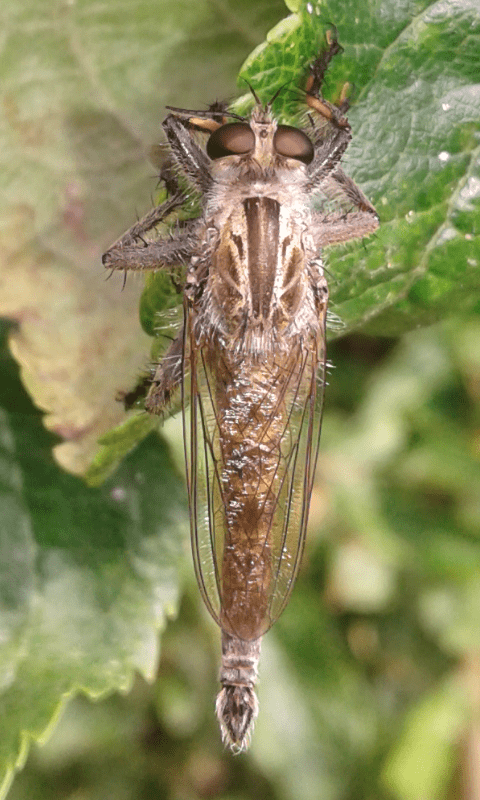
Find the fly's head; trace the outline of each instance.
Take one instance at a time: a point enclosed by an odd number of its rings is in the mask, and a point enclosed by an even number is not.
[[[250,176],[258,180],[269,179],[275,171],[284,168],[288,170],[300,170],[304,175],[305,167],[314,159],[314,146],[310,139],[301,129],[286,125],[280,125],[272,114],[270,106],[263,107],[258,101],[248,121],[234,122],[221,125],[211,133],[206,148],[207,154],[212,161],[211,172],[215,180],[230,179],[233,172],[245,176]]]
[[[217,198],[223,198],[225,187],[233,188],[237,181],[244,184],[264,184],[272,182],[288,190],[290,186],[297,186],[307,195],[332,172],[350,142],[350,127],[344,114],[349,102],[342,96],[340,106],[334,106],[323,98],[320,91],[325,71],[333,55],[341,50],[334,33],[327,40],[328,46],[310,66],[306,87],[306,105],[310,108],[308,134],[300,128],[279,123],[272,112],[272,104],[283,87],[264,106],[251,86],[255,104],[249,118],[242,117],[228,110],[228,103],[214,103],[207,111],[195,112],[169,107],[173,113],[164,121],[163,126],[171,147],[173,160],[196,189],[203,195],[215,194],[214,184],[222,188]],[[209,135],[205,150],[195,140],[194,131],[201,131]],[[257,187],[262,195],[265,191]]]

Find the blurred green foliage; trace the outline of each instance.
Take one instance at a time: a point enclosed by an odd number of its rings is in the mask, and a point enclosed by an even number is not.
[[[345,51],[328,76],[331,95],[352,76],[360,94],[350,116],[355,134],[345,166],[377,205],[383,222],[377,238],[329,253],[333,307],[345,324],[331,333],[329,382],[321,452],[304,563],[289,607],[264,642],[259,691],[261,710],[250,753],[236,759],[222,750],[213,710],[219,654],[219,633],[201,605],[187,553],[185,490],[177,467],[181,425],[174,417],[165,426],[168,446],[145,415],[132,416],[106,435],[88,477],[96,489],[61,471],[50,454],[55,438],[43,430],[41,413],[31,404],[7,347],[19,331],[2,326],[0,408],[0,764],[5,793],[15,768],[22,766],[31,740],[40,740],[9,793],[11,800],[179,799],[264,800],[476,800],[480,784],[479,721],[480,709],[480,524],[479,107],[480,12],[475,0],[360,3],[356,0],[329,0],[320,5],[319,27],[335,22]],[[115,154],[132,126],[146,125],[139,138],[150,138],[164,101],[185,105],[211,100],[212,62],[221,77],[214,90],[227,94],[243,54],[259,43],[243,72],[267,93],[297,73],[315,43],[316,22],[302,2],[288,2],[292,15],[261,40],[286,11],[281,2],[218,3],[214,14],[208,3],[139,2],[113,10],[82,0],[69,7],[11,6],[1,68],[32,114],[41,98],[34,81],[64,75],[54,91],[79,103],[94,88],[114,122],[101,146]],[[20,112],[11,128],[27,141],[28,169],[43,240],[62,270],[68,247],[50,226],[49,210],[55,207],[58,136],[42,139],[34,152]],[[105,226],[103,210],[116,201],[116,186],[107,191],[83,150],[82,175],[100,199],[80,239],[85,253]],[[142,323],[153,332],[157,307],[171,307],[169,288],[152,278],[142,299]],[[10,150],[5,145],[3,178],[14,206],[26,183],[9,169]],[[118,172],[124,206],[132,213],[130,156]],[[162,102],[153,102],[160,53],[164,80]],[[82,92],[72,90],[71,53],[82,79]],[[21,336],[33,315],[24,309],[15,315]],[[83,117],[71,117],[66,132],[81,130]],[[11,31],[37,36],[31,48]],[[100,486],[106,474],[129,452],[119,470]],[[429,329],[417,327],[453,315]],[[158,631],[163,630],[158,665]]]
[[[316,491],[312,503],[311,526],[302,571],[289,606],[264,643],[259,690],[261,710],[250,753],[237,759],[222,750],[213,710],[219,647],[218,631],[203,610],[190,568],[185,577],[185,592],[178,616],[164,631],[158,676],[152,687],[137,678],[130,694],[92,705],[78,697],[67,707],[51,739],[33,754],[8,796],[16,800],[55,798],[236,798],[347,798],[352,800],[475,797],[458,788],[478,763],[469,745],[474,740],[478,713],[480,610],[480,457],[480,318],[455,320],[396,339],[372,339],[359,334],[347,337],[330,347],[335,367],[331,372]],[[7,387],[18,413],[36,417],[13,373]]]

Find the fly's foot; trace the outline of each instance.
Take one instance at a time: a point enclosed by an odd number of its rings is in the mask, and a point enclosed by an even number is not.
[[[338,41],[336,29],[333,25],[326,35],[327,49],[321,52],[311,65],[306,87],[306,99],[307,105],[338,128],[344,128],[350,130],[347,118],[344,116],[349,107],[347,95],[349,84],[344,85],[338,105],[334,105],[323,98],[321,90],[328,67],[335,55],[344,52]]]
[[[329,65],[335,55],[343,52],[343,47],[339,44],[336,29],[333,25],[327,32],[326,37],[328,48],[322,51],[317,57],[314,62],[310,65],[309,76],[307,80],[306,90],[307,94],[321,99],[321,88]]]

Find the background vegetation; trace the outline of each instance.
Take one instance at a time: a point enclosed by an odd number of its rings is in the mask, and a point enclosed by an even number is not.
[[[0,229],[0,313],[8,320],[2,326],[0,406],[0,764],[4,795],[16,768],[23,766],[32,740],[38,740],[8,795],[15,800],[135,798],[300,798],[304,800],[473,800],[480,796],[480,376],[479,231],[480,10],[475,0],[359,3],[340,0],[308,5],[291,0],[289,13],[282,2],[230,2],[40,3],[6,3],[0,57],[3,111],[0,179],[5,200]],[[326,415],[306,555],[288,610],[265,639],[260,686],[261,711],[249,755],[233,758],[222,750],[213,713],[220,635],[202,607],[191,570],[178,418],[168,420],[160,437],[136,411],[126,419],[115,394],[131,387],[148,360],[151,340],[137,322],[141,281],[103,283],[99,255],[148,205],[147,147],[156,140],[165,104],[196,108],[216,97],[234,96],[235,75],[249,51],[268,35],[268,46],[255,51],[243,71],[267,97],[275,84],[295,79],[333,22],[345,51],[330,71],[328,89],[332,98],[346,79],[355,83],[357,95],[350,117],[355,136],[345,166],[377,206],[383,223],[375,239],[329,252],[333,308],[344,324],[332,327]],[[142,297],[142,323],[152,326],[152,308],[169,300],[154,281]]]

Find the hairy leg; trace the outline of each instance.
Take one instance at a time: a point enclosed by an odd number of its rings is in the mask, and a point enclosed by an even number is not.
[[[153,271],[187,263],[194,254],[198,246],[196,242],[194,231],[196,220],[194,220],[169,238],[123,246],[116,243],[103,255],[102,260],[105,267],[112,270]]]
[[[308,171],[311,182],[309,188],[313,186],[335,168],[346,149],[351,139],[351,129],[345,114],[348,108],[348,100],[342,97],[339,107],[322,98],[321,89],[327,69],[334,56],[344,50],[338,42],[336,29],[332,29],[327,34],[328,49],[323,51],[311,65],[306,87],[306,101],[308,106],[318,115],[322,118],[323,124],[317,126],[311,117],[315,142],[315,157],[309,166]]]
[[[146,410],[157,415],[161,415],[169,404],[182,379],[183,363],[184,332],[183,326],[158,365],[147,396],[145,404]]]
[[[370,234],[377,229],[379,222],[375,209],[363,193],[339,166],[339,161],[351,140],[351,129],[345,114],[350,104],[343,93],[338,106],[328,102],[321,96],[321,87],[330,62],[336,54],[342,51],[335,28],[327,33],[328,49],[322,52],[312,64],[307,82],[307,105],[321,117],[323,124],[318,125],[311,119],[315,134],[315,158],[309,166],[309,183],[307,189],[314,195],[317,190],[323,201],[324,209],[314,210],[310,232],[317,248]],[[329,201],[333,201],[334,210],[328,209]]]
[[[317,189],[321,194],[324,203],[328,206],[328,201],[332,200],[335,204],[334,210],[324,209],[315,210],[315,199],[313,203],[312,225],[309,232],[313,239],[317,248],[322,248],[328,245],[339,243],[371,234],[379,227],[379,221],[376,210],[356,184],[338,167],[325,180],[321,181],[313,188],[313,192]]]

